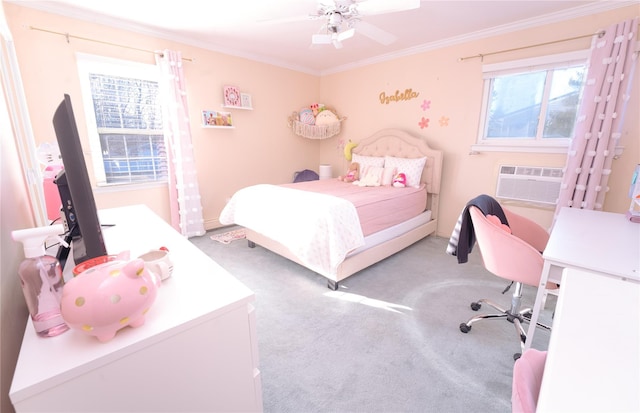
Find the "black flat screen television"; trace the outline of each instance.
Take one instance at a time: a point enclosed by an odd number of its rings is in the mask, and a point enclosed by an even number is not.
[[[65,94],[63,100],[56,109],[53,119],[53,124],[55,131],[64,169],[54,178],[62,200],[62,211],[61,218],[66,220],[66,229],[65,240],[70,244],[70,248],[60,246],[57,256],[63,267],[66,263],[70,249],[73,255],[73,260],[76,265],[86,260],[107,254],[92,188],[89,177],[69,94]]]

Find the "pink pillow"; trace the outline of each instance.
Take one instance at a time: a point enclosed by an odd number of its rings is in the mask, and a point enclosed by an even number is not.
[[[385,186],[389,186],[391,185],[396,174],[396,170],[398,170],[394,167],[384,167],[384,168],[381,185]]]
[[[512,232],[509,226],[502,223],[498,216],[492,215],[486,215],[486,218],[493,224],[497,226],[510,234],[512,233]]]

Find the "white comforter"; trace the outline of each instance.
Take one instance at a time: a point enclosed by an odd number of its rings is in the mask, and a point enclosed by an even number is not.
[[[350,251],[364,245],[364,239],[356,209],[352,203],[338,197],[267,184],[261,184],[244,188],[235,193],[221,213],[220,222],[226,225],[235,224],[249,228],[270,238],[286,246],[305,266],[325,276],[334,276],[339,265]]]

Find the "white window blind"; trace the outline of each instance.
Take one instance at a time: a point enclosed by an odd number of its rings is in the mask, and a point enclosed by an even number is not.
[[[78,60],[87,117],[88,133],[91,145],[95,176],[98,185],[138,183],[144,182],[167,181],[167,156],[164,138],[156,68],[152,65],[134,65],[137,70],[132,70],[131,62],[122,62],[81,55]]]

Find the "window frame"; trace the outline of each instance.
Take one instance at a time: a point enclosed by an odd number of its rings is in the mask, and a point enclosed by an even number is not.
[[[498,76],[513,74],[519,74],[552,69],[558,69],[578,64],[588,64],[589,49],[576,51],[492,64],[482,65],[483,79],[483,88],[481,108],[476,142],[471,148],[472,153],[495,151],[496,152],[527,152],[550,153],[566,153],[571,142],[571,138],[542,138],[538,136],[530,139],[516,138],[485,138],[485,132],[490,100],[491,80]],[[544,100],[541,109],[546,110],[548,101]],[[550,87],[550,82],[547,82],[546,87]]]
[[[93,103],[89,74],[96,73],[105,75],[139,79],[160,82],[161,74],[156,65],[83,53],[76,53],[76,59],[81,89],[82,102],[85,115],[86,125],[94,182],[96,187],[101,188],[119,187],[129,189],[162,185],[167,185],[167,179],[152,180],[141,182],[126,182],[108,183],[107,181],[99,134]],[[113,131],[122,131],[127,130],[118,128]]]

